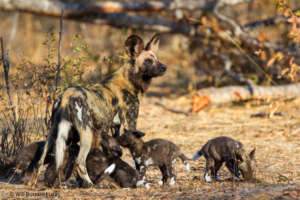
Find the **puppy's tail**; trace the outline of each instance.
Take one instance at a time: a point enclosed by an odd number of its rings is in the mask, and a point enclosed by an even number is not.
[[[203,155],[202,149],[200,150],[196,153],[194,155],[192,159],[193,160],[195,160]]]
[[[188,162],[189,159],[182,153],[181,154],[180,152],[179,157],[182,161],[185,166],[187,171],[190,171],[190,166]]]

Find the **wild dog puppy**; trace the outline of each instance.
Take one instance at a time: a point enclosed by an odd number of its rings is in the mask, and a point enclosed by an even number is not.
[[[47,139],[42,157],[39,163],[39,169],[33,180],[33,184],[35,184],[46,154],[55,142],[56,149],[55,156],[59,180],[62,173],[62,167],[66,147],[66,143],[70,130],[74,129],[79,133],[80,139],[80,148],[76,163],[76,170],[79,175],[90,186],[92,182],[87,172],[86,165],[86,158],[91,148],[95,148],[101,139],[100,135],[94,133],[107,133],[109,129],[117,124],[123,124],[125,128],[135,129],[139,110],[139,102],[142,94],[146,91],[150,84],[153,77],[157,77],[163,75],[166,70],[166,66],[159,61],[155,53],[158,48],[159,38],[155,35],[145,46],[143,41],[138,35],[131,35],[126,40],[125,45],[129,58],[128,62],[117,71],[106,79],[94,85],[92,88],[74,87],[67,88],[59,97],[53,106],[51,131]]]
[[[145,142],[141,139],[145,134],[145,133],[135,130],[133,131],[129,130],[125,130],[123,134],[117,138],[120,145],[129,148],[130,152],[134,159],[137,170],[139,171],[142,178],[138,183],[144,183],[146,168],[151,165],[158,166],[162,174],[162,180],[158,182],[160,185],[168,183],[172,186],[175,182],[176,176],[174,171],[174,167],[177,157],[181,159],[185,166],[188,171],[190,170],[189,164],[185,155],[181,153],[179,148],[173,143],[169,141],[161,139],[155,139]]]
[[[14,173],[10,180],[20,181],[23,182],[23,178],[30,175],[37,169],[38,161],[39,161],[42,154],[44,145],[45,145],[45,141],[38,141],[40,142],[35,142],[30,144],[22,149],[15,157],[3,158],[7,161],[12,163],[15,167]],[[49,154],[48,154],[45,159],[44,164],[50,163],[50,162],[54,161],[54,156]],[[1,154],[0,156],[1,158],[6,157]]]
[[[218,171],[221,167],[224,162],[226,166],[236,180],[241,180],[239,177],[241,172],[245,180],[252,179],[255,165],[254,157],[255,155],[255,149],[253,149],[248,155],[243,147],[242,143],[231,138],[222,136],[223,137],[218,137],[210,140],[194,155],[193,160],[195,160],[200,156],[204,155],[206,162],[206,168],[204,178],[206,182],[211,182],[215,180],[219,181],[223,180],[217,176]]]
[[[108,141],[111,145],[103,144],[103,151],[99,151],[99,149],[93,149],[89,154],[86,161],[87,165],[87,170],[90,177],[94,184],[98,184],[101,180],[106,179],[115,183],[119,186],[125,188],[136,188],[138,180],[140,180],[138,171],[133,168],[128,164],[121,159],[121,155],[119,151],[113,150],[110,146],[114,143],[114,139],[110,138]],[[145,187],[149,188],[148,184],[144,183]]]
[[[119,145],[113,137],[107,135],[103,135],[100,144],[102,151],[97,148],[91,150],[87,158],[87,167],[89,175],[94,183],[98,183],[106,177],[105,174],[109,175],[115,169],[115,165],[112,160],[111,163],[107,162],[108,158],[108,154],[114,157],[119,157],[122,155],[122,151]],[[76,158],[79,152],[80,147],[74,142],[72,142],[71,145],[68,145],[66,153],[66,159],[63,165],[64,172],[65,176],[64,181],[68,180],[68,179],[72,174]],[[45,174],[45,182],[47,186],[52,187],[56,183],[57,177],[56,168],[55,163],[50,163],[47,168]],[[78,176],[79,185],[84,187],[82,179]]]

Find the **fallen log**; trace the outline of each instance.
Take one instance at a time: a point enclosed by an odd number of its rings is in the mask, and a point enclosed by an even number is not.
[[[254,99],[267,100],[265,99],[288,98],[292,98],[300,96],[300,83],[293,84],[284,85],[276,86],[259,86],[255,85],[247,86],[228,86],[220,88],[211,87],[202,89],[197,91],[193,96],[192,103],[192,112],[197,112],[199,111],[208,105],[213,104],[223,104],[227,103],[240,101]]]

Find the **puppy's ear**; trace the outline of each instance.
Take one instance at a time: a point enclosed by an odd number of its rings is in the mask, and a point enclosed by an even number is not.
[[[161,35],[157,34],[155,35],[151,38],[151,39],[146,45],[145,50],[150,50],[156,53],[158,51],[159,47],[160,36]]]
[[[132,132],[136,138],[140,138],[146,135],[144,134],[146,133],[144,133],[140,131],[134,130],[136,131],[132,131]]]
[[[130,35],[125,42],[125,46],[127,54],[132,58],[134,59],[135,58],[141,53],[144,48],[144,43],[142,39],[139,36],[135,35]]]
[[[253,160],[255,156],[255,154],[256,148],[254,148],[249,154],[250,159]]]

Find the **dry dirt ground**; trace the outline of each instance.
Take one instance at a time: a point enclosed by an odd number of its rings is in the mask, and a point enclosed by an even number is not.
[[[140,116],[138,120],[138,128],[147,133],[144,139],[162,138],[170,140],[179,145],[183,153],[190,158],[209,139],[222,135],[232,137],[242,142],[248,152],[256,146],[256,158],[257,164],[256,181],[250,182],[228,182],[206,183],[203,179],[205,160],[202,156],[196,161],[190,161],[191,172],[187,172],[180,161],[176,162],[177,181],[175,186],[162,188],[156,183],[162,178],[157,168],[150,168],[147,173],[148,181],[152,188],[148,190],[143,188],[131,189],[111,189],[103,185],[99,188],[79,189],[75,188],[67,189],[49,189],[41,186],[37,188],[31,188],[24,185],[10,184],[5,182],[0,183],[0,199],[7,199],[11,198],[36,199],[143,199],[300,199],[300,119],[298,115],[300,108],[300,98],[287,101],[280,100],[269,103],[253,101],[241,104],[235,104],[219,106],[210,106],[198,113],[185,115],[173,111],[188,111],[190,107],[190,97],[158,97],[154,95],[162,88],[152,87],[142,100],[140,110]],[[262,118],[254,118],[250,115],[262,112],[271,112],[277,111],[283,113],[283,116],[273,116]],[[124,151],[124,159],[134,165],[128,151]],[[231,175],[223,167],[220,172],[221,177],[225,178]]]

